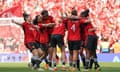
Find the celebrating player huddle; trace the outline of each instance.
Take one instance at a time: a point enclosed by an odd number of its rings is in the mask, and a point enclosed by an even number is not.
[[[72,72],[81,71],[80,66],[79,55],[80,55],[83,62],[84,70],[84,71],[89,72],[94,62],[95,70],[98,71],[100,70],[100,67],[97,61],[96,49],[97,47],[97,40],[98,38],[95,32],[97,28],[95,28],[93,27],[89,18],[89,11],[88,9],[80,13],[80,15],[78,15],[77,10],[73,9],[71,11],[71,15],[69,16],[63,17],[61,14],[61,17],[56,19],[56,21],[54,21],[53,17],[49,15],[47,10],[43,10],[41,13],[41,15],[37,15],[33,21],[29,14],[24,13],[23,15],[25,22],[21,24],[13,20],[12,20],[15,24],[19,25],[23,28],[24,32],[24,41],[26,48],[28,48],[31,52],[33,56],[31,58],[31,62],[29,63],[29,67],[33,69],[35,69],[39,71],[43,71],[45,70],[40,67],[42,60],[45,60],[46,64],[46,69],[48,69],[52,71],[57,71],[57,63],[56,59],[57,51],[56,52],[57,45],[61,50],[62,70],[66,71],[66,56],[65,49],[67,46],[65,46],[64,39],[65,36],[67,35],[67,39],[66,39],[68,44],[69,54],[69,71]],[[83,53],[83,51],[84,49],[86,53],[86,57]],[[66,33],[64,32],[67,32],[67,34]],[[53,67],[52,65],[53,62]]]

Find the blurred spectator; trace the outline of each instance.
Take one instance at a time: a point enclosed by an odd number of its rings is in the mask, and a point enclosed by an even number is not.
[[[4,42],[3,38],[0,38],[0,52],[3,52],[4,50]]]
[[[100,32],[97,32],[100,37],[101,37],[100,35],[101,33],[104,37],[105,36],[110,39],[112,38],[116,40],[116,39],[120,39],[120,24],[119,26],[120,20],[119,21],[120,17],[120,1],[118,0],[0,0],[0,13],[1,13],[7,9],[16,5],[20,3],[22,6],[22,13],[23,11],[30,12],[31,16],[36,16],[36,14],[40,14],[38,13],[44,9],[48,10],[52,16],[55,16],[53,17],[57,18],[61,15],[58,14],[63,11],[64,12],[68,14],[69,16],[70,11],[73,7],[80,12],[85,9],[88,8],[90,9],[90,16],[93,24],[98,27],[98,31]],[[110,44],[114,42],[114,41],[110,40],[112,41],[109,41]],[[112,31],[112,35],[111,33]]]
[[[5,49],[7,49],[11,51],[14,50],[14,38],[10,37],[6,39],[5,45]]]
[[[100,47],[101,53],[109,53],[110,51],[110,43],[107,38],[103,38],[100,44]]]
[[[119,40],[115,40],[117,41],[112,45],[113,46],[109,49],[113,50],[114,53],[120,53],[120,44]]]

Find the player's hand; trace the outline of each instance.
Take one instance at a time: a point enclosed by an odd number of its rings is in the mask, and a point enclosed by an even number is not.
[[[65,48],[67,48],[67,45],[64,45]]]
[[[33,26],[35,27],[38,32],[40,27],[36,25]]]
[[[12,23],[16,23],[15,22],[12,18],[11,22],[12,20]]]
[[[53,27],[57,24],[53,23],[50,23],[49,22],[48,27]]]
[[[12,19],[11,21],[13,21],[11,22],[17,25],[22,26],[22,23],[16,22],[16,21]]]
[[[40,28],[36,25],[34,25],[35,28]]]
[[[75,19],[80,19],[80,17],[78,16],[71,15],[70,18]]]

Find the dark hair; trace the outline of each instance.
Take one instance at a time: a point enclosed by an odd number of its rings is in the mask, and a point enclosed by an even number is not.
[[[71,13],[73,15],[77,16],[77,10],[73,9]]]
[[[26,13],[23,13],[23,17],[26,22],[27,19],[30,15]]]
[[[47,10],[43,10],[41,13],[42,16],[44,17],[48,16],[48,11]]]
[[[89,9],[84,10],[86,11],[81,12],[80,16],[87,17],[89,16]]]
[[[33,24],[36,25],[38,24],[38,19],[39,15],[35,16],[35,19],[33,20]]]

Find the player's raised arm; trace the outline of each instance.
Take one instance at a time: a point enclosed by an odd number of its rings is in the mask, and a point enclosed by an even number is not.
[[[92,27],[94,28],[91,28],[87,31],[96,31],[97,29],[97,27]]]
[[[79,18],[81,17],[72,15],[69,17],[67,18],[74,19],[81,19]]]
[[[35,28],[38,29],[42,27],[53,27],[57,24],[53,23],[49,23],[47,24],[39,24],[39,27],[38,25],[34,25]]]
[[[91,21],[88,17],[84,22],[85,23],[91,23]]]
[[[20,23],[14,20],[12,20],[12,23],[15,23],[17,25],[22,26],[22,23]]]
[[[40,24],[44,27],[53,27],[57,24],[53,23],[50,23],[46,24]]]
[[[57,24],[53,23],[49,23],[47,24],[43,24],[46,25],[48,27],[53,27]]]

